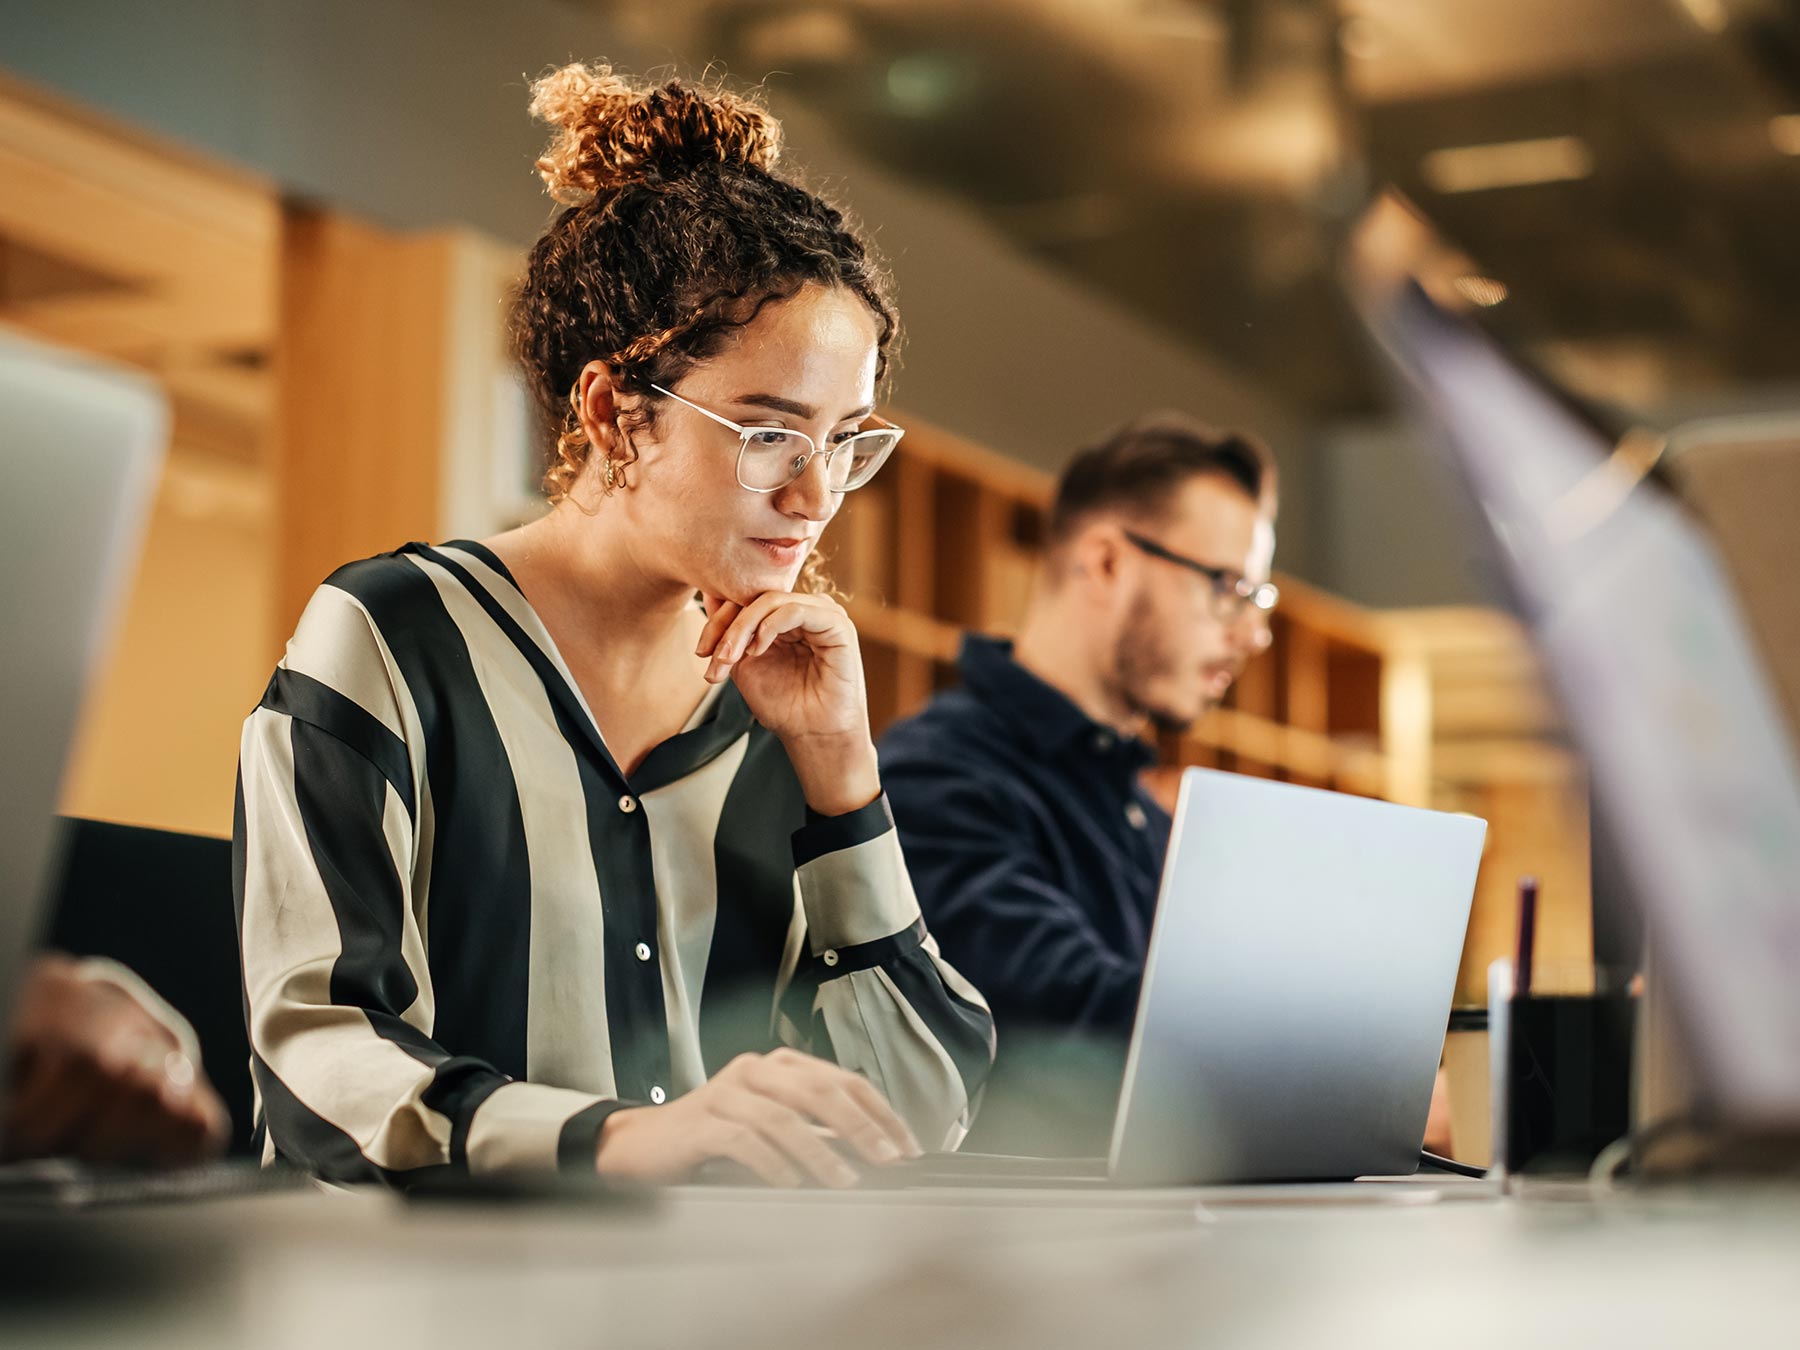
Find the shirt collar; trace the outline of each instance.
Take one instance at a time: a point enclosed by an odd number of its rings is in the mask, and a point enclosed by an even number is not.
[[[1014,657],[1012,641],[971,634],[963,638],[958,663],[968,692],[1031,743],[1054,755],[1078,751],[1102,760],[1118,762],[1134,773],[1156,762],[1156,750],[1139,738],[1124,736],[1088,716],[1068,696],[1022,666]]]

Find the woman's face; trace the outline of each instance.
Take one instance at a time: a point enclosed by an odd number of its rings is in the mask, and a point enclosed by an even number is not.
[[[633,552],[644,568],[706,593],[744,603],[765,592],[791,590],[806,558],[843,499],[828,488],[824,455],[816,454],[796,481],[772,493],[752,493],[737,482],[738,434],[675,400],[658,397],[654,425],[630,435],[639,457],[626,471],[630,487],[605,502],[597,520],[603,523],[617,506],[634,533]],[[694,367],[670,388],[682,397],[738,424],[802,430],[823,448],[862,428],[873,407],[878,331],[876,318],[864,301],[845,290],[809,284],[791,298],[767,304],[724,351]]]

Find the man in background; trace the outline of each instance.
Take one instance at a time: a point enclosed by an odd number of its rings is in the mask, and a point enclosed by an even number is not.
[[[881,746],[882,773],[923,914],[942,946],[989,999],[996,1018],[1000,1058],[967,1148],[1040,1154],[1103,1153],[1117,1098],[1172,820],[1138,779],[1156,757],[1147,736],[1185,728],[1223,698],[1248,661],[1269,644],[1276,495],[1273,458],[1255,439],[1169,414],[1137,420],[1073,461],[1058,483],[1039,577],[1016,644],[971,634],[958,658],[964,683],[889,731]]]

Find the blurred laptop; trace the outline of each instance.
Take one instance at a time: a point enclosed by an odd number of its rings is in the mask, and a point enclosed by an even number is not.
[[[1659,958],[1650,996],[1668,997],[1706,1115],[1748,1134],[1794,1134],[1800,1126],[1800,790],[1800,772],[1778,698],[1731,586],[1702,527],[1664,483],[1657,437],[1613,438],[1544,381],[1532,376],[1444,297],[1446,245],[1405,205],[1385,197],[1364,218],[1351,241],[1350,276],[1359,310],[1409,399],[1475,502],[1499,568],[1534,639],[1594,784],[1596,810]],[[1764,498],[1762,528],[1785,540],[1793,531],[1793,505]],[[1791,595],[1792,575],[1776,583]]]
[[[870,1175],[872,1184],[1186,1186],[1410,1176],[1417,1170],[1486,830],[1482,820],[1197,767],[1184,771],[1108,1158],[1087,1160],[939,1154]]]
[[[136,562],[167,440],[169,417],[166,401],[149,379],[56,350],[0,334],[0,577],[0,736],[0,1015],[10,1020],[23,967],[42,925],[57,866],[55,810],[83,694],[119,611]]]
[[[0,1028],[10,1024],[25,966],[48,921],[66,833],[54,813],[84,695],[115,625],[134,572],[169,434],[168,404],[153,382],[128,371],[0,333],[0,576],[0,784]],[[92,1167],[56,1159],[0,1166],[0,1205],[46,1204],[60,1207],[209,1196],[293,1185],[291,1178],[266,1176],[256,1167],[229,1162],[165,1171]],[[0,1072],[0,1109],[9,1083]]]

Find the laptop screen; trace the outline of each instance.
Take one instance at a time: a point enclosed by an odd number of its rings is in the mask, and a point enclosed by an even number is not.
[[[1592,776],[1598,809],[1618,847],[1621,868],[1657,945],[1659,961],[1705,1098],[1736,1121],[1772,1124],[1800,1121],[1800,803],[1800,779],[1783,720],[1734,595],[1703,532],[1625,446],[1615,447],[1473,326],[1434,303],[1419,285],[1410,282],[1360,297],[1361,310],[1416,409],[1470,488]]]

